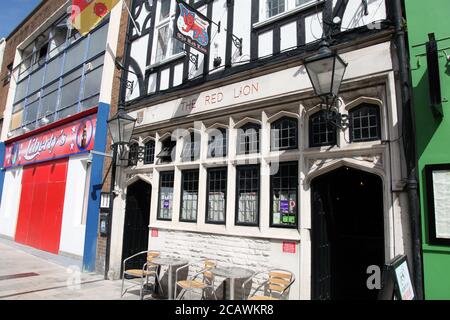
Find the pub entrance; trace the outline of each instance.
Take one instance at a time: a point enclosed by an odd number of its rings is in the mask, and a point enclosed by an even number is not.
[[[384,226],[383,203],[383,186],[381,178],[375,175],[347,167],[343,167],[314,179],[312,185],[312,298],[318,300],[368,300],[377,299],[378,290],[369,290],[367,286],[367,268],[372,265],[383,266],[384,262]]]
[[[123,239],[122,262],[127,258],[137,253],[148,250],[150,216],[151,192],[152,188],[151,185],[141,180],[139,180],[127,187],[125,218]],[[127,269],[141,269],[146,262],[146,255],[142,255],[127,262]]]

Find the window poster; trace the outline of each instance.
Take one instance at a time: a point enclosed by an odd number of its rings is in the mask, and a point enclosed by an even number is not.
[[[434,221],[436,234],[436,238],[446,239],[450,239],[450,170],[435,170],[432,175],[433,179],[434,207]]]

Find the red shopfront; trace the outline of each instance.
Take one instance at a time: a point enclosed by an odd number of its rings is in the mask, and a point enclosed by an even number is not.
[[[5,168],[23,167],[20,201],[15,238],[16,242],[38,249],[57,254],[59,251],[65,199],[71,195],[66,195],[67,174],[70,156],[86,153],[93,149],[97,118],[97,114],[86,115],[81,114],[71,119],[66,119],[6,143]]]

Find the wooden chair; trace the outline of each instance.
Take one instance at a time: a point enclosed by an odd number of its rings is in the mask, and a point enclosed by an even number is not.
[[[293,273],[287,270],[279,269],[273,269],[268,271],[256,273],[253,277],[245,281],[242,286],[245,301],[245,288],[248,283],[253,280],[257,275],[262,274],[267,274],[267,280],[262,283],[248,296],[247,300],[284,300],[288,299],[289,293],[290,288],[295,281],[295,277]],[[257,294],[264,286],[264,295],[257,295]]]
[[[216,268],[216,262],[211,260],[206,260],[201,260],[193,263],[187,264],[181,267],[176,270],[175,285],[175,291],[174,291],[176,299],[179,300],[183,298],[187,291],[192,291],[201,290],[202,294],[202,301],[205,297],[205,291],[209,289],[216,300],[217,298],[214,287],[214,276],[210,269]],[[203,269],[187,279],[188,280],[178,281],[178,273],[182,270],[190,267],[191,266],[198,266],[198,264],[203,264]],[[178,296],[177,293],[178,287],[182,289]],[[202,280],[196,280],[201,276],[202,276]]]
[[[129,289],[139,286],[140,288],[140,296],[142,301],[143,297],[144,286],[149,284],[149,277],[155,277],[154,288],[157,280],[159,282],[158,266],[152,263],[152,259],[161,255],[158,251],[142,251],[125,259],[123,263],[121,297],[123,297]],[[147,262],[143,265],[142,269],[126,269],[126,265],[129,261],[138,257],[145,254],[147,255]],[[125,281],[132,283],[134,284],[124,290]],[[126,279],[127,276],[132,278],[130,279]]]

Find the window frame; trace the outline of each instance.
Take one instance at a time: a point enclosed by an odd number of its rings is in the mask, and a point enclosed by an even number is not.
[[[286,116],[284,116],[272,122],[270,126],[271,130],[271,152],[276,152],[290,150],[297,150],[299,147],[299,122],[297,118]],[[280,124],[284,121],[291,121],[295,122],[295,146],[281,147],[279,146],[277,150],[276,148],[275,141],[275,130],[279,130],[278,129],[274,129],[274,125]],[[279,134],[278,138],[280,141],[281,137]],[[278,143],[279,144],[279,140]]]
[[[259,123],[249,122],[238,128],[237,137],[237,148],[236,153],[238,156],[241,155],[256,155],[261,153],[261,133],[262,127]],[[250,129],[255,129],[257,134],[257,151],[255,152],[250,152],[250,148],[247,152],[247,147],[246,147],[244,152],[241,151],[241,134],[243,134],[247,137],[247,130],[252,130]],[[244,131],[244,133],[241,132]]]
[[[158,206],[157,217],[156,217],[158,221],[173,221],[174,212],[173,201],[175,193],[175,171],[171,170],[173,171],[163,171],[159,172],[159,179],[158,200]],[[160,214],[161,212],[161,203],[162,197],[161,199],[162,192],[161,194],[162,184],[162,179],[163,175],[169,175],[167,174],[172,174],[173,179],[172,180],[172,205],[171,218],[161,218]]]
[[[259,22],[262,22],[268,20],[275,19],[280,16],[284,14],[288,14],[289,12],[293,11],[297,8],[304,6],[311,5],[318,1],[316,0],[308,0],[307,2],[299,4],[298,3],[299,0],[280,0],[284,2],[284,11],[279,12],[276,14],[269,16],[268,3],[269,0],[260,0],[260,8],[263,10],[260,10],[259,17]]]
[[[199,209],[200,183],[200,169],[198,168],[199,169],[194,169],[182,170],[181,173],[181,185],[179,215],[179,220],[180,222],[197,224],[198,220]],[[183,198],[185,190],[184,191],[185,174],[187,174],[188,173],[197,173],[197,202],[195,220],[184,219],[182,218],[183,206],[184,203]]]
[[[155,163],[156,155],[156,141],[152,139],[149,140],[144,143],[144,159],[143,161],[144,165],[151,165]],[[146,148],[150,145],[154,146],[153,147],[153,152],[152,161],[148,162],[147,159],[148,153],[147,155],[148,149]]]
[[[359,105],[352,108],[348,111],[350,120],[349,132],[350,136],[350,143],[360,143],[377,141],[382,140],[382,129],[381,120],[382,122],[381,114],[381,110],[379,106],[375,104],[365,103],[363,103]],[[354,119],[353,114],[361,110],[367,108],[371,110],[376,110],[377,126],[378,136],[374,138],[354,139]],[[359,129],[362,130],[368,127],[363,127],[365,128]]]
[[[192,162],[200,160],[201,154],[201,133],[199,132],[192,132],[188,135],[190,136],[185,136],[183,139],[183,147],[181,153],[181,157],[180,157],[182,162]],[[189,151],[190,156],[189,158],[185,157],[185,151]],[[189,150],[186,150],[186,147],[188,143],[190,145]],[[198,139],[199,138],[197,141],[196,137],[196,135]],[[198,146],[198,148],[195,147]]]
[[[216,167],[212,168],[208,168],[207,171],[206,197],[205,223],[205,224],[220,225],[226,225],[227,219],[227,212],[228,198],[227,200],[228,192],[228,185],[227,183],[224,192],[224,197],[225,201],[224,206],[224,220],[222,221],[214,221],[209,219],[209,201],[210,193],[209,195],[210,189],[210,173],[213,171],[217,171],[221,170],[225,171],[225,174],[227,177],[228,173],[228,167]]]
[[[259,227],[261,218],[260,212],[261,208],[261,167],[259,163],[255,165],[246,165],[236,166],[236,184],[235,193],[236,191],[235,198],[235,226],[254,227]],[[248,169],[252,168],[256,168],[258,172],[258,193],[257,202],[258,200],[257,209],[257,218],[255,223],[239,222],[239,193],[240,189],[239,180],[239,171],[244,168]]]
[[[215,155],[213,157],[211,154],[212,149],[210,149],[213,144],[213,143],[217,143],[215,139],[212,143],[211,140],[211,132],[208,132],[207,158],[210,159],[217,159],[224,158],[228,157],[229,147],[229,132],[228,128],[224,128],[220,127],[218,128],[210,129],[209,131],[213,130],[217,130],[221,132],[222,136],[222,141],[226,141],[225,142],[222,147],[223,156],[219,157]]]
[[[172,60],[174,56],[180,55],[184,51],[174,53],[174,50],[177,40],[173,38],[172,34],[173,32],[173,25],[176,13],[176,4],[175,0],[170,0],[169,14],[167,18],[161,19],[160,15],[161,13],[161,2],[165,0],[155,0],[156,2],[155,22],[153,30],[153,44],[152,55],[150,61],[150,66],[157,65],[161,65]],[[158,60],[158,50],[159,30],[168,26],[168,33],[167,50],[170,52],[167,52],[164,58]],[[179,45],[184,48],[184,43]]]
[[[296,224],[292,225],[274,224],[273,219],[273,194],[274,196],[273,180],[275,175],[271,175],[270,180],[270,197],[269,202],[270,200],[269,207],[270,216],[269,219],[269,225],[271,228],[284,229],[298,229],[299,225],[299,188],[299,180],[298,182],[299,176],[298,178],[299,172],[299,165],[298,161],[288,161],[286,162],[280,162],[279,165],[293,165],[295,164],[297,168],[297,177],[296,194],[296,198],[297,204],[295,210],[296,220]]]
[[[318,144],[314,143],[313,136],[313,124],[312,122],[315,116],[320,116],[318,117],[325,116],[326,111],[322,110],[320,110],[310,115],[308,119],[308,142],[309,148],[310,148],[332,147],[337,145],[338,137],[338,131],[336,127],[335,127],[331,124],[326,122],[326,119],[324,123],[327,127],[330,126],[333,130],[334,139],[330,142],[326,143],[322,143]]]

